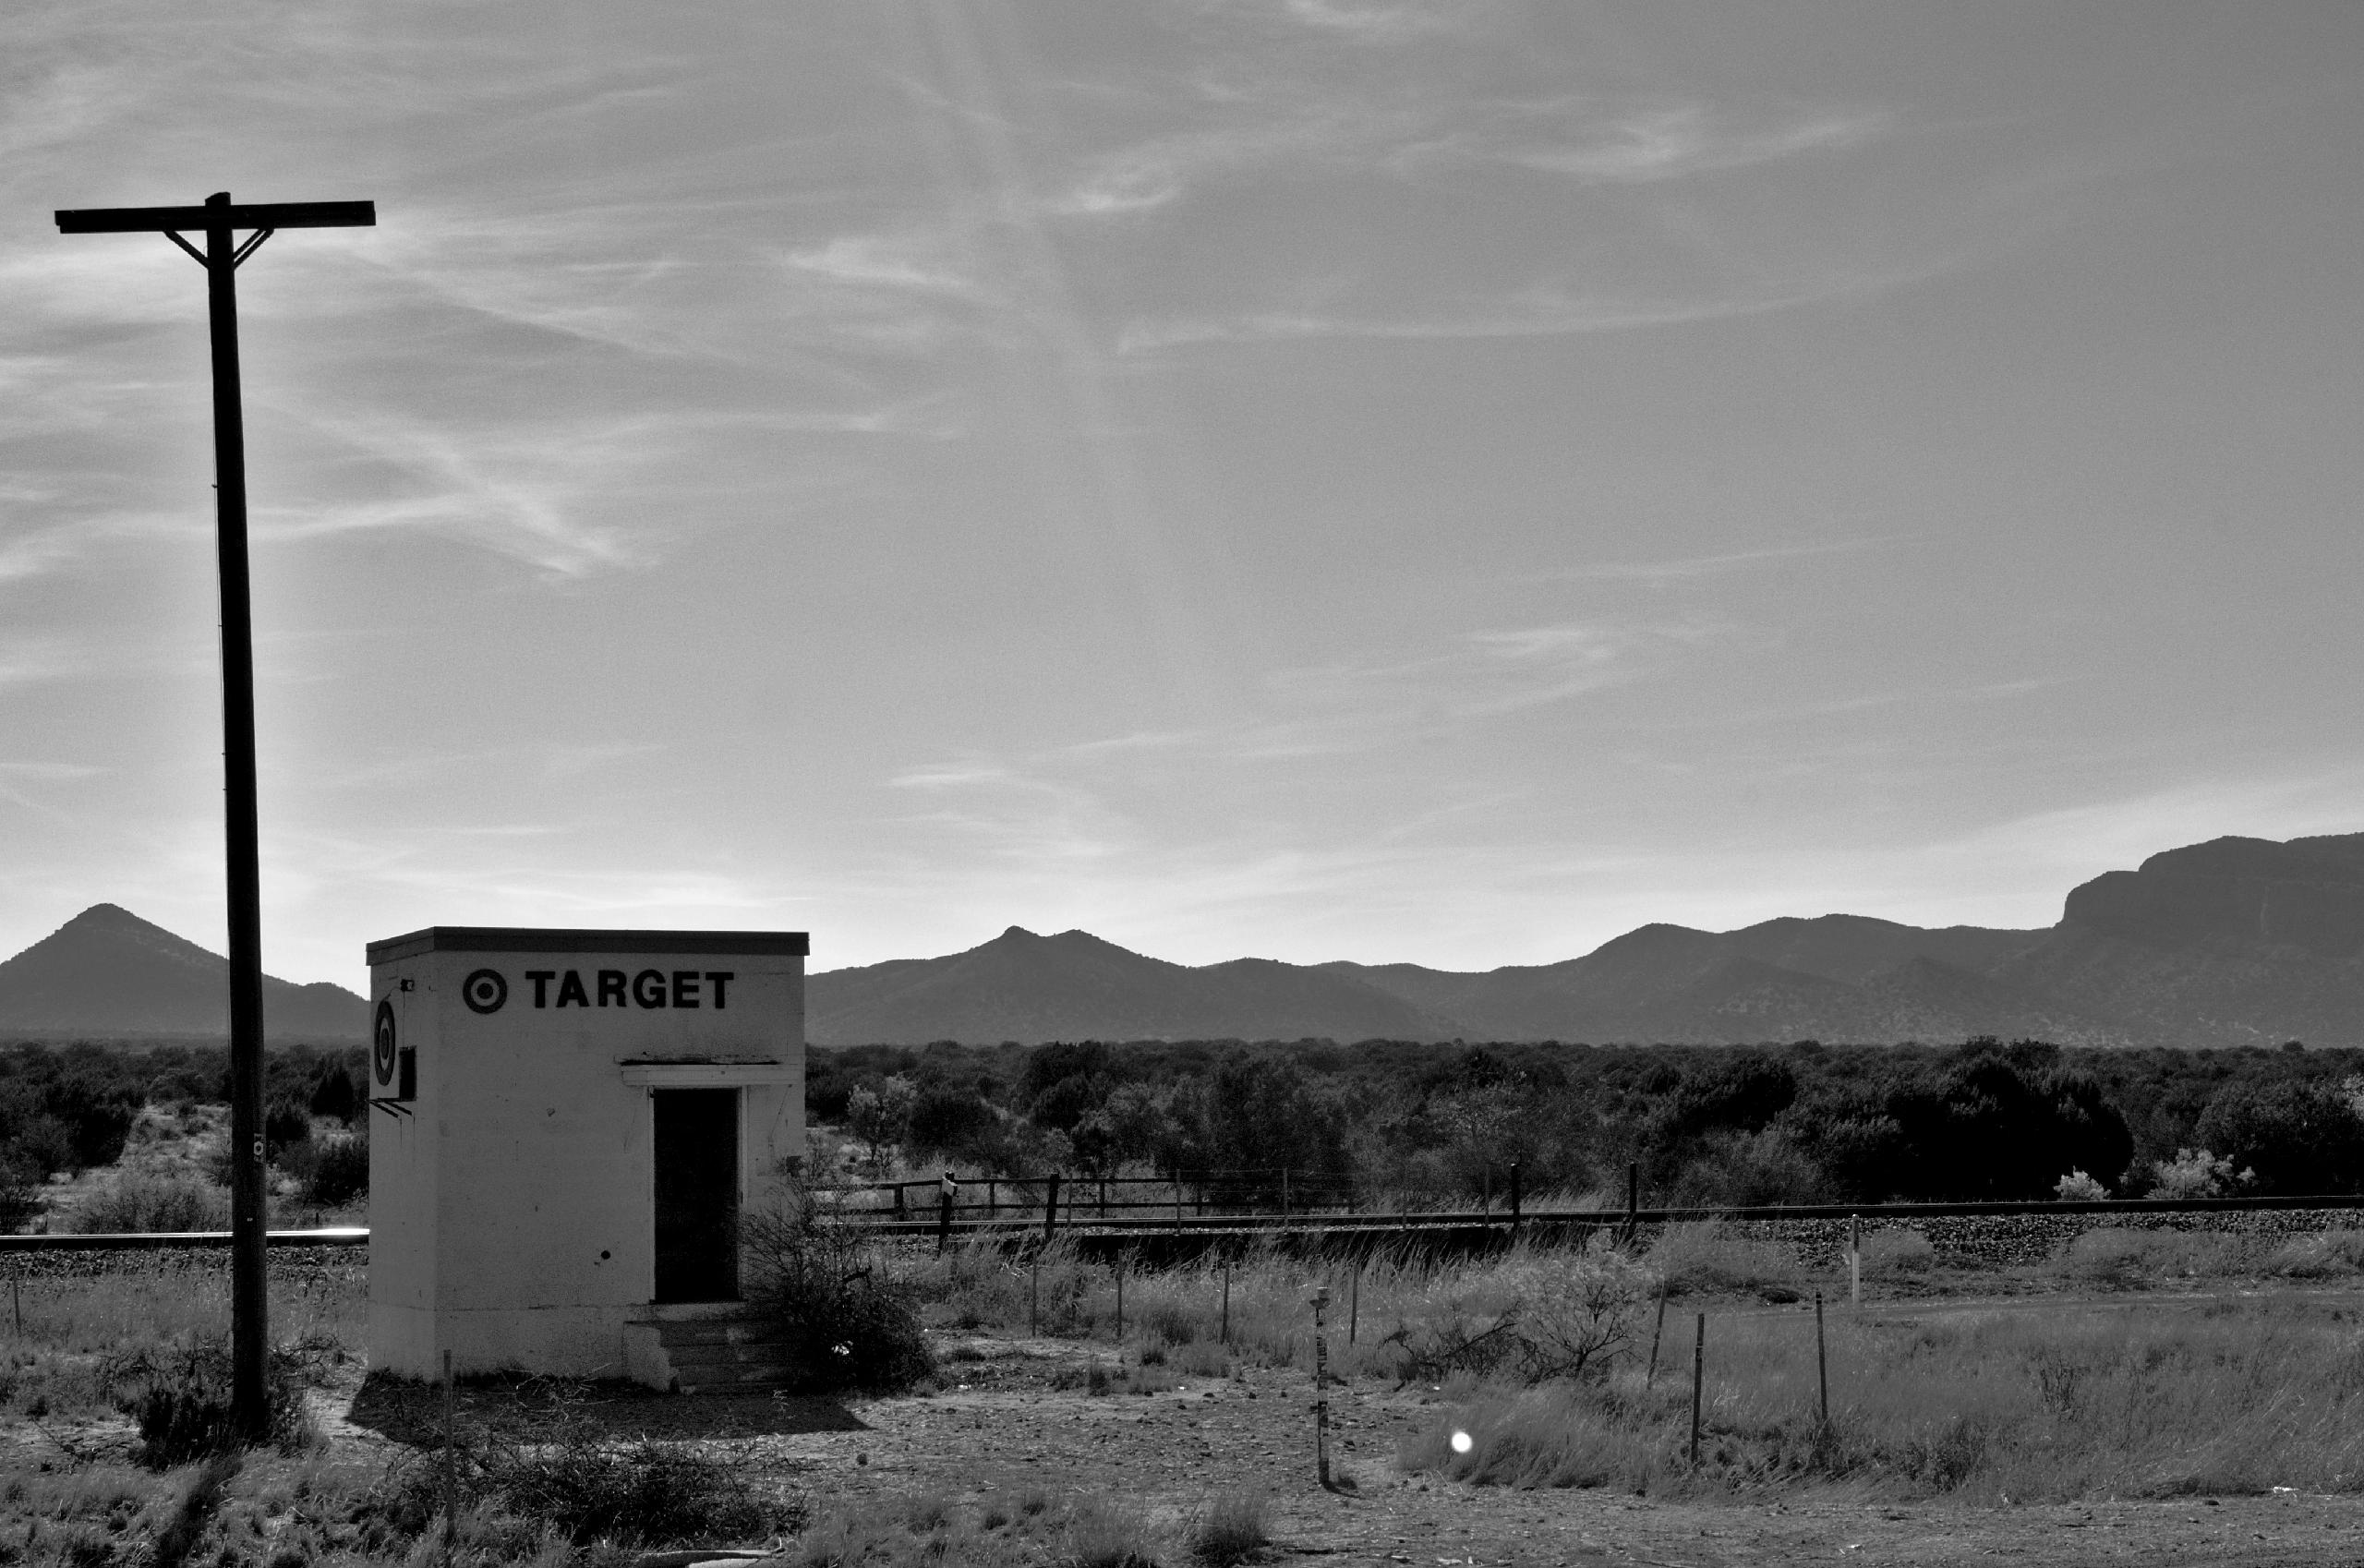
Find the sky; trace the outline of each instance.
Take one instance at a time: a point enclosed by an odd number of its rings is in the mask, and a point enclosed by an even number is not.
[[[269,971],[365,988],[364,943],[432,923],[806,929],[815,971],[968,948],[1011,926],[1093,934],[1174,961],[1355,959],[1475,969],[1570,959],[1647,920],[1719,929],[1836,910],[1926,924],[2049,925],[2072,884],[2208,837],[2364,831],[2362,532],[2364,6],[2307,4],[1267,0],[271,5],[17,0],[0,75],[0,954],[106,900],[218,949],[223,945],[218,645],[204,278],[161,235],[60,236],[54,208],[370,198],[377,228],[280,233],[240,269]]]

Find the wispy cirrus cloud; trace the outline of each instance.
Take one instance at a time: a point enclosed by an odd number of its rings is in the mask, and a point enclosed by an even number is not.
[[[1461,340],[1576,335],[1766,314],[1883,286],[1889,281],[1851,274],[1794,290],[1746,296],[1658,299],[1582,294],[1555,286],[1538,286],[1475,307],[1441,310],[1413,303],[1393,317],[1377,311],[1269,311],[1233,316],[1213,315],[1137,319],[1124,323],[1116,339],[1116,352],[1128,354],[1212,344],[1245,344],[1321,339]]]
[[[1544,99],[1472,100],[1438,106],[1414,95],[1393,100],[1347,90],[1221,103],[1220,123],[1134,142],[1089,155],[1080,174],[1047,202],[1054,212],[1082,216],[1128,216],[1168,207],[1202,187],[1221,182],[1246,183],[1315,167],[1412,180],[1449,177],[1489,166],[1571,178],[1586,185],[1645,185],[1777,163],[1809,153],[1840,151],[1872,142],[1892,127],[1893,115],[1883,110],[1829,106],[1749,109],[1695,101],[1574,95]]]
[[[1486,154],[1510,163],[1545,173],[1572,175],[1586,182],[1639,184],[1675,179],[1785,160],[1803,153],[1843,150],[1867,142],[1889,128],[1891,116],[1876,112],[1809,111],[1803,115],[1743,117],[1696,102],[1617,109],[1601,115],[1584,103],[1575,106],[1578,134],[1523,147],[1512,139],[1495,144]]]

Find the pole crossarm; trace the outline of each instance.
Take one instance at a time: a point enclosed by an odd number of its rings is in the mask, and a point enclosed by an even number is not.
[[[376,221],[373,200],[209,205],[55,211],[54,217],[61,234],[200,231],[217,227],[232,229],[281,229],[305,227],[375,226]]]

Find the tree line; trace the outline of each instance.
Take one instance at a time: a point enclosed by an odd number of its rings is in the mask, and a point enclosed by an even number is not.
[[[2344,1049],[2100,1050],[1980,1037],[1951,1045],[1835,1046],[1810,1041],[1745,1047],[1204,1042],[814,1049],[807,1069],[807,1117],[843,1128],[858,1169],[957,1167],[965,1174],[1113,1174],[1290,1169],[1306,1181],[1381,1195],[1457,1201],[1500,1192],[1514,1162],[1526,1192],[1597,1190],[1622,1199],[1628,1165],[1639,1166],[1648,1204],[1688,1205],[2348,1193],[2364,1190],[2364,1052]]]

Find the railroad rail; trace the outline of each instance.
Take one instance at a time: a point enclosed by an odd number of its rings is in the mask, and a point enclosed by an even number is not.
[[[2364,1193],[2181,1200],[2004,1200],[1913,1203],[1674,1207],[1574,1210],[1416,1211],[1174,1215],[1169,1205],[1158,1205],[1158,1217],[1101,1217],[1069,1212],[1046,1217],[858,1219],[849,1215],[840,1222],[849,1229],[883,1238],[991,1237],[1017,1240],[1039,1234],[1108,1241],[1177,1236],[1403,1238],[1545,1236],[1717,1220],[1743,1223],[1860,1220],[1868,1224],[1962,1217],[2105,1215],[2364,1210]],[[231,1232],[196,1232],[0,1236],[0,1256],[12,1252],[147,1250],[227,1247]],[[266,1237],[271,1248],[367,1247],[368,1226],[270,1231]]]

